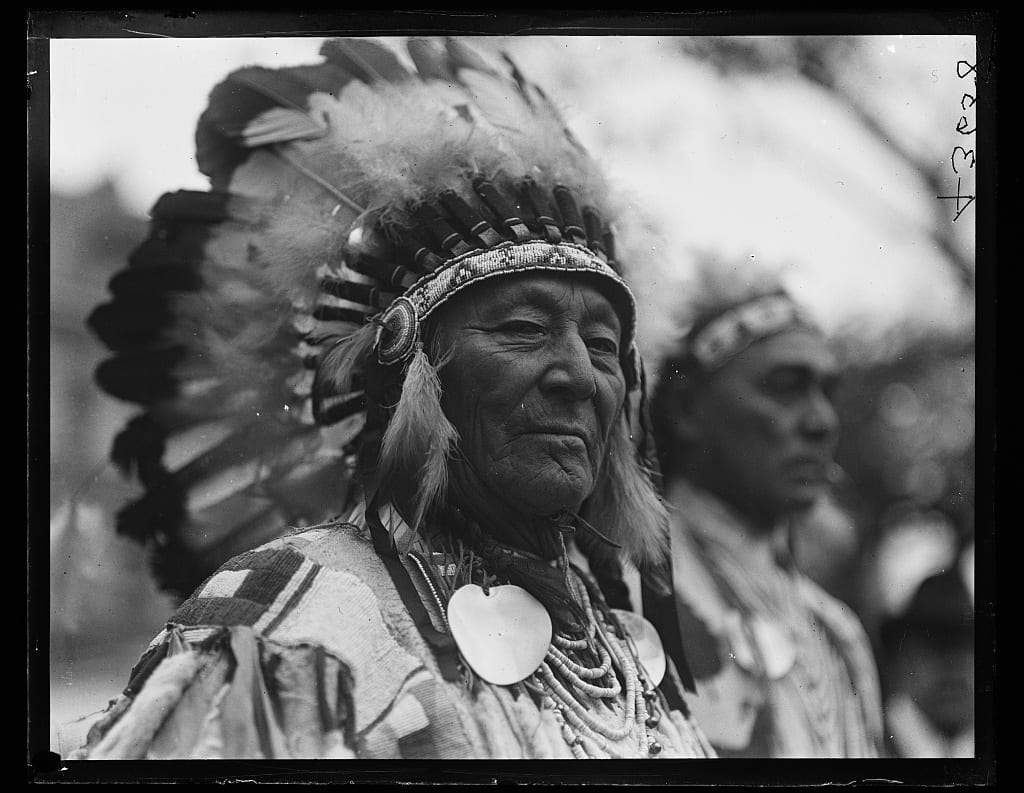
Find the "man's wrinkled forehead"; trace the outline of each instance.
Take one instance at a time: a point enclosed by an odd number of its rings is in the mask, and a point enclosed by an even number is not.
[[[621,322],[613,305],[597,286],[582,279],[554,275],[550,276],[530,276],[517,280],[510,280],[497,289],[491,302],[497,309],[507,309],[529,306],[552,312],[563,311],[579,300],[589,318],[620,326]]]
[[[478,321],[483,325],[509,317],[518,310],[539,312],[549,317],[561,314],[575,302],[583,309],[578,320],[588,324],[591,331],[598,324],[618,338],[620,364],[627,388],[630,392],[642,383],[641,370],[635,342],[635,308],[632,296],[624,282],[592,273],[534,272],[506,274],[471,285],[447,301],[431,319],[428,330],[431,334],[439,331],[449,336],[448,343],[457,343],[459,331]]]

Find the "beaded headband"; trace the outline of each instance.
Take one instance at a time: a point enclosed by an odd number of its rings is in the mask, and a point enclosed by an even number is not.
[[[732,308],[691,332],[686,346],[689,354],[704,369],[710,371],[717,369],[755,342],[789,329],[798,328],[818,329],[816,325],[803,310],[786,295],[776,294],[761,297]]]
[[[459,258],[446,267],[423,277],[392,303],[381,317],[381,328],[377,343],[378,360],[387,365],[403,360],[413,351],[419,323],[427,319],[434,310],[466,287],[497,276],[533,271],[564,272],[588,272],[598,274],[610,279],[622,288],[632,310],[633,300],[626,284],[611,267],[587,250],[574,245],[537,242],[517,244],[509,242],[488,251],[471,253]],[[636,321],[631,312],[625,338],[632,339]]]

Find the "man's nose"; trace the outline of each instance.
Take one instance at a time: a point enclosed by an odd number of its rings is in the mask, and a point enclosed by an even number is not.
[[[551,393],[562,394],[574,400],[583,400],[591,398],[596,393],[596,381],[594,368],[586,343],[576,331],[551,335],[543,353],[546,357],[544,374],[542,380],[542,390]]]
[[[801,429],[807,436],[824,441],[832,441],[838,436],[839,424],[838,416],[831,400],[821,389],[812,392],[808,398],[801,416]]]

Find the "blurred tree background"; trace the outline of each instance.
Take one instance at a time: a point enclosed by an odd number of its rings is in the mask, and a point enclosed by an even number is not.
[[[907,590],[934,568],[950,565],[974,537],[975,364],[973,215],[970,209],[954,224],[948,202],[935,200],[950,190],[950,156],[962,107],[955,60],[975,57],[970,37],[598,37],[515,37],[472,37],[475,47],[507,52],[560,103],[581,139],[629,189],[656,233],[650,239],[673,254],[679,272],[641,272],[635,287],[646,324],[640,328],[645,357],[655,357],[668,332],[671,301],[696,249],[781,263],[795,295],[807,303],[836,338],[847,372],[837,403],[844,429],[837,457],[845,475],[834,499],[808,518],[796,546],[809,573],[859,612],[870,630],[894,603],[892,589]],[[191,133],[156,141],[162,115],[190,130],[209,90],[231,68],[281,57],[273,40],[224,43],[218,60],[198,57],[217,43],[123,39],[93,51],[80,45],[75,58],[55,65],[51,86],[95,106],[97,134],[118,154],[90,164],[87,119],[60,115],[63,100],[54,97],[53,162],[92,166],[81,186],[54,178],[51,210],[50,460],[51,514],[51,709],[55,747],[75,731],[55,727],[105,705],[174,604],[152,587],[143,550],[114,534],[114,512],[135,490],[106,464],[111,438],[133,410],[97,390],[92,372],[105,353],[83,324],[88,312],[105,298],[107,280],[145,235],[145,213],[162,191],[204,185],[194,169]],[[174,63],[190,70],[188,109],[164,107],[181,85]],[[291,63],[315,60],[320,39],[289,41]],[[183,171],[168,183],[167,164],[180,160]],[[107,72],[86,71],[101,52]]]
[[[134,410],[107,397],[96,386],[91,374],[105,352],[84,326],[87,314],[106,297],[106,283],[146,233],[146,220],[126,213],[111,182],[106,181],[81,197],[51,193],[50,266],[50,634],[51,731],[55,751],[61,742],[54,728],[101,706],[127,683],[126,674],[173,605],[155,589],[147,572],[144,549],[114,534],[112,514],[136,489],[115,472],[107,460],[112,434]]]

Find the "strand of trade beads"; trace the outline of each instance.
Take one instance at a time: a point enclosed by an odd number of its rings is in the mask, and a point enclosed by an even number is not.
[[[598,632],[613,650],[620,669],[628,669],[627,678],[635,678],[638,684],[636,688],[636,714],[638,723],[644,728],[638,738],[640,751],[653,756],[659,754],[663,748],[655,739],[649,742],[646,728],[655,728],[660,721],[657,706],[658,693],[655,687],[650,685],[639,661],[639,654],[631,637],[625,631],[619,638],[619,630],[607,621],[605,611],[594,609],[586,584],[579,578],[574,576],[573,581],[578,597],[584,602],[588,614],[593,615],[595,624],[599,626]]]
[[[613,659],[602,641],[596,645],[601,663],[600,667],[586,667],[574,661],[552,644],[548,649],[546,658],[548,663],[568,678],[576,685],[592,696],[599,698],[612,697],[617,696],[622,689],[615,675],[609,675]],[[607,688],[601,688],[588,682],[594,680],[601,680],[607,677],[610,678],[611,686]]]
[[[570,639],[556,633],[547,657],[538,671],[541,691],[552,708],[563,737],[577,758],[620,756],[608,743],[622,741],[635,730],[638,749],[646,755],[656,755],[663,749],[657,741],[649,741],[648,728],[658,724],[657,712],[648,710],[648,701],[656,698],[656,692],[648,688],[635,660],[627,638],[620,639],[601,613],[594,608],[585,586],[573,575],[571,580],[588,617],[589,629],[586,639]],[[563,678],[573,688],[610,705],[607,709],[599,705],[595,710],[603,710],[618,723],[611,725],[575,697],[559,678]],[[574,661],[555,644],[569,651],[588,648],[595,650],[600,662],[599,667],[587,667]],[[625,708],[616,700],[623,689],[612,669],[612,662],[622,673],[625,684]],[[603,687],[589,682],[608,678],[608,685]]]

